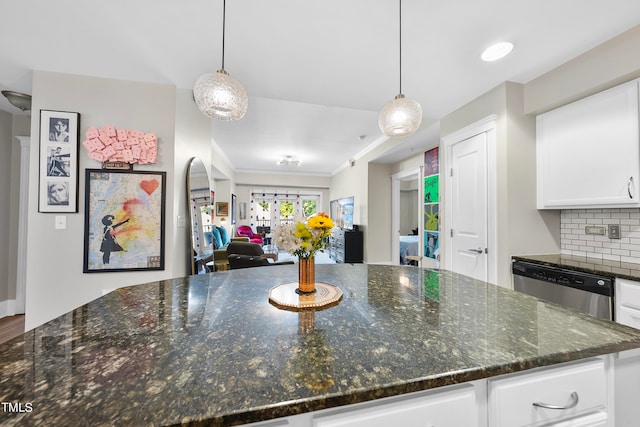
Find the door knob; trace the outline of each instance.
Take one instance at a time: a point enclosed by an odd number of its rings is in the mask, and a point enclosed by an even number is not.
[[[482,254],[483,252],[482,248],[478,248],[476,249],[472,248],[467,250],[470,252],[477,253],[479,254]]]

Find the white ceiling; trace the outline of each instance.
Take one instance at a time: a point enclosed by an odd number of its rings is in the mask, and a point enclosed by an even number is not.
[[[368,146],[382,141],[377,124],[377,111],[399,91],[398,48],[398,0],[228,0],[225,69],[245,86],[251,98],[247,115],[240,122],[212,122],[214,139],[238,171],[261,171],[272,170],[326,174],[334,172]],[[416,135],[398,141],[396,152],[380,161],[394,161],[437,142],[437,120],[505,81],[524,83],[640,23],[640,0],[403,0],[402,88],[405,95],[421,103],[424,115],[423,126]],[[214,71],[221,66],[222,0],[83,0],[5,0],[0,8],[3,23],[0,27],[0,88],[30,93],[32,69],[128,80],[170,84],[189,89],[201,74]],[[482,49],[499,40],[510,40],[517,46],[509,57],[494,63],[483,63],[478,59]],[[289,154],[303,161],[300,167],[275,165],[278,157]],[[1,98],[0,109],[14,113],[20,112]]]

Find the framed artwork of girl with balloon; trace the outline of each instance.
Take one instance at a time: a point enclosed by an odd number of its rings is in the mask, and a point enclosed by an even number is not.
[[[165,189],[166,172],[92,169],[86,169],[84,255],[83,273],[98,272],[164,270],[164,255]]]

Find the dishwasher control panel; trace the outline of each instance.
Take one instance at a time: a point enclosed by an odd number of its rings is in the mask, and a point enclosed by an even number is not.
[[[560,285],[567,286],[604,295],[612,296],[613,292],[615,279],[614,278],[578,271],[560,268],[551,266],[520,261],[514,261],[512,264],[512,270],[513,274]]]

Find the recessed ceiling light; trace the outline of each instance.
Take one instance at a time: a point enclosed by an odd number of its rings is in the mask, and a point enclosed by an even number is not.
[[[514,45],[509,42],[501,42],[493,45],[489,47],[482,53],[481,58],[484,61],[488,62],[495,61],[502,58],[510,53],[513,49]]]

